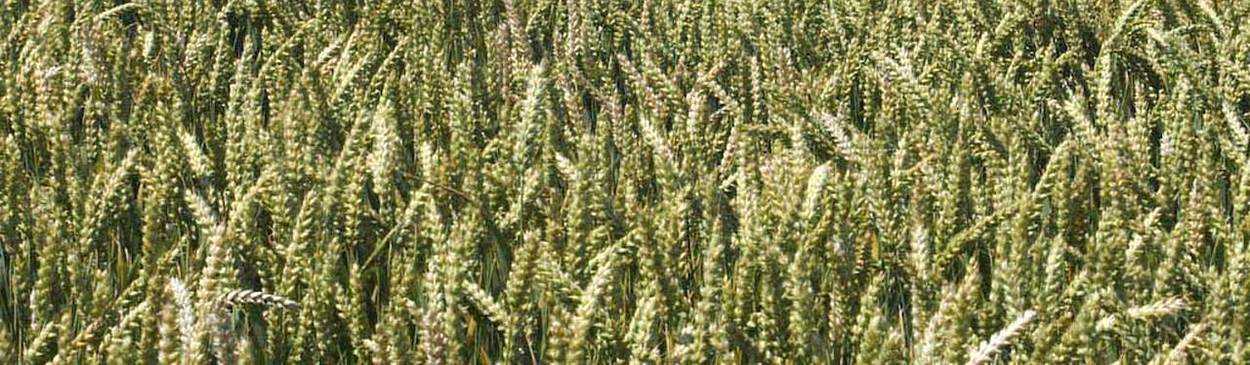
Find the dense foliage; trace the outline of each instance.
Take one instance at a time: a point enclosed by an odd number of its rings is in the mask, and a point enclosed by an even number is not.
[[[1250,358],[1250,0],[806,0],[135,1],[0,0],[0,361],[6,363],[742,363],[1241,362]]]

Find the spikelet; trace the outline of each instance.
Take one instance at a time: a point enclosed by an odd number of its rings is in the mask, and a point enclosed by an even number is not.
[[[1036,317],[1036,312],[1031,310],[1027,310],[1020,315],[1010,324],[996,333],[989,339],[980,345],[977,350],[970,355],[969,365],[976,365],[985,364],[993,361],[994,355],[1000,352],[1002,348],[1009,345],[1011,340],[1022,332],[1024,328]]]
[[[277,308],[285,310],[297,311],[302,308],[299,303],[289,299],[279,296],[257,291],[242,289],[235,289],[227,292],[218,298],[217,302],[225,306],[230,307],[236,306],[242,304],[251,304],[271,308]]]
[[[378,107],[371,119],[371,130],[373,145],[367,158],[367,162],[372,179],[374,191],[386,192],[391,190],[391,175],[397,165],[396,160],[399,156],[400,142],[394,126],[392,107],[389,101],[383,101]]]
[[[210,176],[212,164],[201,148],[199,142],[189,132],[180,129],[178,133],[183,150],[186,155],[190,170],[198,177],[202,178]]]
[[[597,262],[597,268],[587,289],[582,292],[582,296],[578,298],[580,302],[571,322],[571,340],[568,345],[565,361],[577,362],[586,361],[584,356],[588,346],[587,341],[590,336],[591,329],[595,326],[598,318],[602,317],[601,295],[612,283],[610,282],[614,266],[616,246],[604,249],[592,262]]]
[[[48,356],[49,347],[53,345],[56,337],[61,330],[61,324],[55,323],[48,323],[35,329],[33,338],[28,344],[23,355],[23,359],[28,363],[38,363],[46,361],[46,356]]]
[[[180,364],[180,358],[187,355],[180,350],[180,339],[177,310],[173,300],[167,300],[161,311],[158,326],[159,336],[157,360],[164,364]]]
[[[1191,327],[1183,339],[1179,342],[1167,353],[1158,355],[1155,359],[1151,361],[1151,364],[1166,364],[1170,365],[1177,364],[1188,364],[1188,353],[1189,349],[1195,346],[1202,339],[1200,337],[1207,328],[1207,323],[1199,323]]]
[[[191,294],[181,279],[171,278],[167,287],[169,293],[177,327],[178,341],[180,348],[182,363],[196,363],[205,349],[195,332],[197,325],[196,315],[192,305],[193,301]]]
[[[1140,320],[1145,320],[1167,316],[1171,315],[1186,309],[1186,304],[1181,298],[1168,298],[1153,303],[1128,309],[1126,313],[1129,317]]]
[[[1152,303],[1134,307],[1128,309],[1122,314],[1112,314],[1098,321],[1096,328],[1100,331],[1110,331],[1120,329],[1123,324],[1122,315],[1137,320],[1146,321],[1175,314],[1186,309],[1185,302],[1178,298],[1168,298]]]
[[[818,214],[822,208],[819,204],[820,200],[823,195],[830,172],[831,166],[827,163],[819,166],[812,172],[809,178],[805,196],[802,207],[800,211],[809,219]]]
[[[486,314],[490,319],[498,324],[503,330],[507,331],[511,328],[513,321],[512,316],[504,310],[503,306],[501,305],[475,283],[470,282],[465,284],[465,291],[482,312]]]

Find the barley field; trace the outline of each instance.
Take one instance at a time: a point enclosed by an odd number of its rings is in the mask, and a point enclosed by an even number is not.
[[[153,0],[0,0],[0,364],[879,364],[1246,363],[1250,357],[1250,0],[423,0],[419,1]]]

